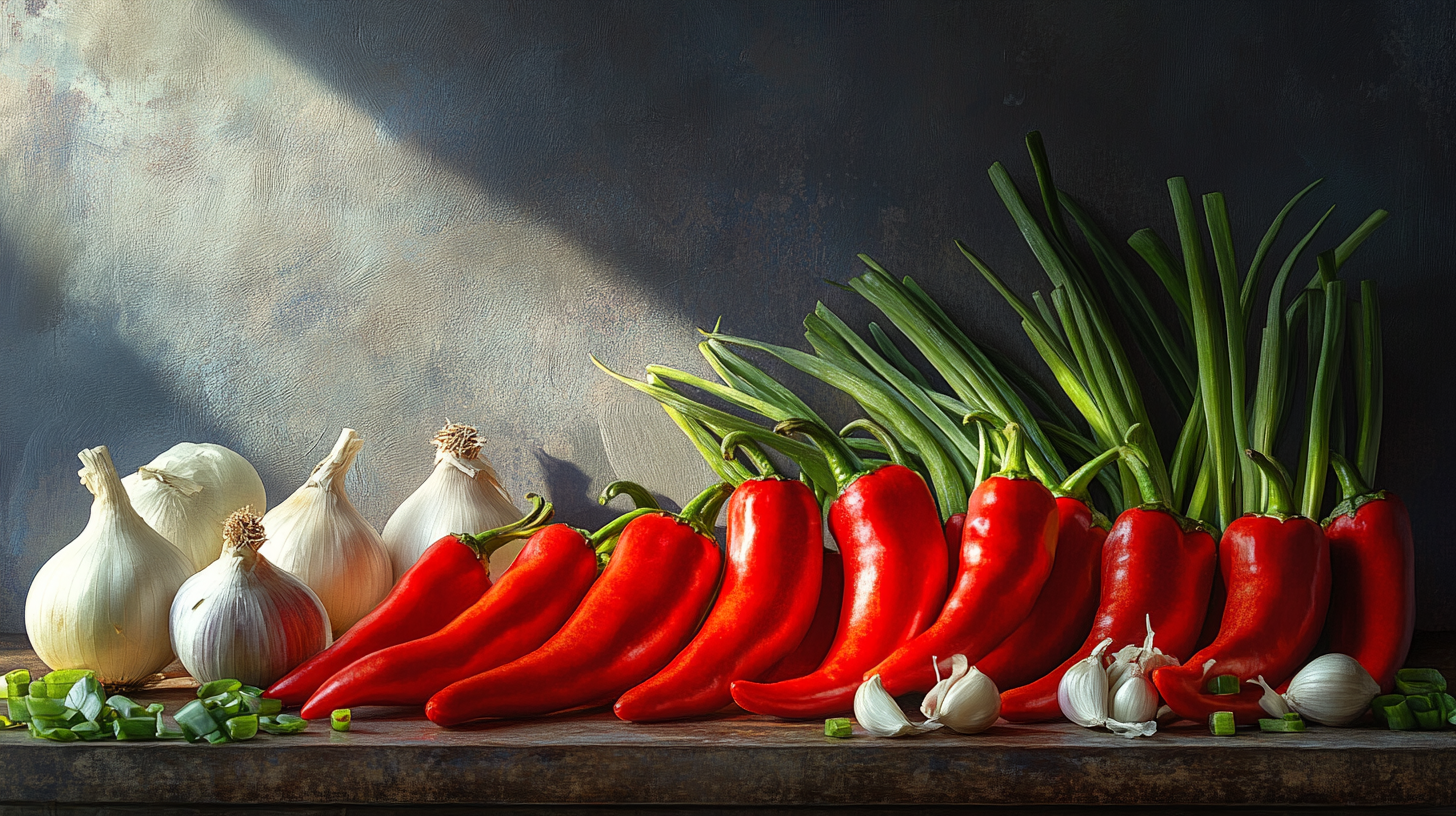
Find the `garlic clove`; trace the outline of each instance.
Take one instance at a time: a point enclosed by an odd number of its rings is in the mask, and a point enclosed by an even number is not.
[[[1108,716],[1110,720],[1125,723],[1144,723],[1155,719],[1158,708],[1159,697],[1156,689],[1146,676],[1140,664],[1133,663],[1123,680],[1112,690]]]
[[[958,654],[952,657],[953,665],[951,678],[941,697],[934,702],[928,723],[942,724],[961,734],[973,734],[982,732],[993,725],[999,717],[1001,706],[1000,693],[993,681],[974,667],[969,667],[967,657]]]
[[[1095,727],[1101,725],[1107,718],[1109,688],[1107,674],[1102,665],[1102,656],[1113,641],[1106,637],[1087,658],[1076,663],[1065,672],[1058,686],[1058,703],[1063,714],[1069,720],[1084,727]]]
[[[1330,726],[1347,726],[1360,718],[1380,691],[1379,685],[1365,668],[1352,657],[1337,652],[1316,657],[1292,678],[1283,697],[1289,706],[1307,720]]]
[[[945,678],[939,678],[940,669],[937,657],[932,657],[933,669],[937,675],[938,681],[927,694],[921,705],[921,713],[927,717],[934,717],[937,706],[944,695],[946,690],[967,673],[969,669],[968,661],[964,655],[954,655],[952,659],[951,673]]]
[[[1263,676],[1259,675],[1256,680],[1245,681],[1251,684],[1261,686],[1265,691],[1259,702],[1260,706],[1273,718],[1281,718],[1286,714],[1290,713],[1290,709],[1284,698],[1268,685]]]
[[[901,737],[941,728],[939,723],[914,724],[910,722],[898,704],[883,687],[879,675],[874,675],[857,689],[854,699],[854,712],[857,722],[871,734],[882,737]]]

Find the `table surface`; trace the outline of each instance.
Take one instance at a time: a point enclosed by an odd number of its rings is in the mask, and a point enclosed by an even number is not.
[[[604,710],[535,720],[441,729],[410,708],[355,708],[353,730],[340,734],[317,722],[305,733],[216,746],[166,742],[55,743],[31,739],[25,731],[0,732],[0,802],[237,803],[635,804],[740,806],[921,804],[1442,805],[1456,805],[1456,732],[1393,732],[1372,727],[1339,729],[1314,726],[1304,734],[1241,732],[1235,737],[1212,737],[1204,726],[1185,723],[1135,741],[1067,724],[999,725],[975,737],[939,732],[898,740],[871,738],[859,729],[847,741],[823,736],[821,723],[790,723],[742,713],[708,720],[652,725],[625,724]],[[1456,668],[1456,633],[1422,633],[1410,664]],[[164,684],[131,695],[142,702],[165,702],[169,713],[194,696],[187,678],[174,671]],[[0,636],[0,667],[45,671],[21,636]]]

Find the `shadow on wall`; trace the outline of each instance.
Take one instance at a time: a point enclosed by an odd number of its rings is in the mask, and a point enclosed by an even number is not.
[[[235,448],[237,443],[225,430],[180,402],[166,399],[168,392],[146,363],[119,337],[116,314],[104,303],[67,305],[59,270],[38,269],[34,258],[18,251],[14,240],[0,229],[0,381],[7,385],[0,389],[0,535],[4,535],[0,561],[0,631],[23,631],[24,606],[30,580],[48,558],[76,537],[88,521],[92,497],[75,475],[81,466],[75,455],[83,448],[107,445],[122,476],[181,440],[205,440]]]

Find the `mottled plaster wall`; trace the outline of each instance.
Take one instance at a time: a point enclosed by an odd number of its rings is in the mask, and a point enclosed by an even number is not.
[[[255,462],[275,503],[295,487],[346,424],[369,440],[348,484],[364,514],[379,525],[429,468],[425,439],[445,417],[477,423],[511,492],[545,491],[579,523],[602,520],[594,492],[614,476],[636,477],[679,502],[706,481],[706,470],[656,408],[595,371],[589,352],[628,372],[657,361],[701,371],[693,330],[724,315],[726,328],[781,343],[799,343],[798,320],[821,298],[858,326],[871,311],[822,280],[853,275],[859,250],[923,281],[973,332],[1030,364],[1034,357],[1007,309],[968,271],[949,241],[967,239],[1024,292],[1041,280],[983,173],[998,158],[1025,179],[1024,132],[1042,129],[1063,186],[1090,203],[1118,237],[1148,224],[1172,234],[1162,181],[1174,173],[1229,196],[1242,258],[1288,194],[1324,175],[1317,208],[1340,202],[1332,227],[1346,232],[1377,206],[1394,216],[1348,272],[1381,279],[1390,359],[1382,481],[1409,498],[1421,547],[1421,625],[1456,627],[1456,553],[1442,537],[1452,442],[1449,294],[1456,101],[1452,7],[1439,3],[474,3],[8,0],[0,30],[0,604],[0,631],[19,631],[30,576],[83,526],[89,498],[74,476],[79,448],[104,443],[127,471],[180,439],[226,443]],[[836,419],[854,415],[844,397],[797,377],[791,380]]]

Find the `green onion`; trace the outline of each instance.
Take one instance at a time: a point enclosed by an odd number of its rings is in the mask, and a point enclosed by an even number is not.
[[[8,717],[0,716],[0,729],[8,730],[16,728],[26,727],[27,723],[25,722],[13,721]]]
[[[1291,720],[1286,717],[1281,719],[1268,719],[1262,718],[1258,721],[1261,731],[1267,732],[1280,733],[1302,732],[1306,731],[1306,726],[1302,719]]]
[[[173,717],[188,740],[194,742],[218,730],[219,726],[201,700],[193,700],[184,705]]]
[[[151,717],[120,717],[114,721],[112,725],[115,738],[119,740],[148,740],[156,738],[156,727],[155,720]]]
[[[63,698],[59,699],[47,697],[38,697],[34,694],[39,684],[33,684],[27,702],[29,711],[32,717],[53,718],[65,716],[66,706]]]
[[[186,735],[183,731],[166,727],[162,712],[155,713],[155,734],[157,739],[185,739]]]
[[[350,730],[351,722],[351,713],[350,709],[337,709],[331,712],[330,719],[331,728],[335,731],[346,732]]]
[[[44,696],[52,698],[64,699],[76,682],[86,677],[95,678],[95,671],[87,669],[65,669],[49,672],[42,680],[46,689]]]
[[[71,732],[81,740],[89,741],[103,739],[111,735],[107,731],[103,730],[99,723],[92,721],[86,721],[71,727]]]
[[[270,734],[290,734],[299,733],[307,729],[308,722],[300,717],[288,714],[281,714],[274,716],[259,716],[259,729]]]
[[[250,714],[233,717],[226,721],[226,728],[228,737],[233,740],[246,740],[255,736],[259,728],[259,718],[255,715]]]
[[[24,723],[30,721],[30,714],[27,701],[27,697],[31,684],[30,674],[25,668],[9,672],[5,676],[7,703],[7,712],[9,719],[15,722]]]
[[[1406,695],[1400,694],[1390,694],[1378,696],[1371,701],[1371,711],[1377,723],[1381,725],[1387,725],[1387,720],[1385,711],[1387,707],[1396,705],[1404,701]]]
[[[1397,703],[1383,707],[1384,717],[1389,730],[1416,730],[1417,722],[1414,715],[1404,698]]]
[[[239,680],[228,678],[210,681],[201,685],[196,692],[199,699],[215,696],[229,692],[240,691],[244,686]]]
[[[71,742],[80,739],[70,729],[62,727],[49,727],[45,728],[39,727],[33,722],[30,725],[30,732],[32,737],[60,742]]]
[[[1240,693],[1241,687],[1238,677],[1234,675],[1220,675],[1209,678],[1206,687],[1208,693],[1216,695],[1232,695]]]
[[[1209,715],[1209,729],[1211,734],[1218,736],[1228,736],[1235,734],[1235,721],[1233,712],[1229,711],[1216,711]]]
[[[1437,670],[1428,668],[1404,668],[1397,671],[1395,683],[1397,692],[1406,695],[1413,695],[1437,693],[1444,693],[1447,688],[1447,682],[1443,675]]]
[[[79,678],[65,697],[66,706],[77,710],[83,714],[84,720],[93,721],[99,716],[105,704],[104,692],[100,683],[92,676]]]
[[[847,718],[834,718],[825,720],[825,728],[824,732],[826,736],[838,738],[847,738],[852,736],[853,730],[851,721]]]
[[[210,744],[222,744],[230,741],[228,736],[223,730],[218,730],[207,734],[203,738]]]
[[[1406,703],[1421,730],[1440,730],[1446,724],[1442,714],[1442,707],[1439,701],[1439,695],[1433,694],[1431,695],[1411,695],[1406,697]]]
[[[144,707],[127,697],[120,695],[114,695],[106,699],[106,704],[115,710],[118,716],[129,718],[142,716],[147,713]]]

